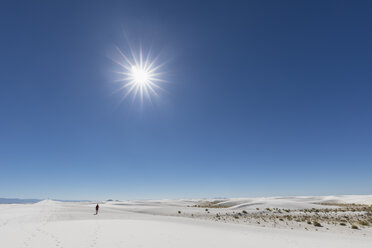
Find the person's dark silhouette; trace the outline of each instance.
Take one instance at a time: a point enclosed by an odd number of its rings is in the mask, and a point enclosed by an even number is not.
[[[96,208],[96,216],[98,214],[99,206],[97,203]]]

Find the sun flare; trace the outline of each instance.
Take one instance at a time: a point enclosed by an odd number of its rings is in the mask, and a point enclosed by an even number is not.
[[[160,70],[164,64],[157,64],[157,58],[159,57],[151,58],[150,51],[144,57],[143,53],[141,48],[137,55],[132,49],[130,55],[132,56],[128,56],[118,48],[117,49],[121,57],[120,61],[114,60],[114,62],[120,66],[120,70],[116,72],[121,76],[117,81],[121,84],[118,90],[126,92],[123,96],[122,101],[128,96],[132,94],[133,100],[139,97],[142,103],[145,97],[151,101],[151,95],[158,95],[157,91],[163,89],[158,85],[162,82],[166,82],[159,77],[163,74]]]

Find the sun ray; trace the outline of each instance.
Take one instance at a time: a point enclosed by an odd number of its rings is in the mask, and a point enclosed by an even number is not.
[[[136,54],[133,48],[129,46],[130,56],[127,55],[117,47],[116,48],[119,54],[122,59],[122,61],[113,60],[121,69],[114,72],[122,76],[117,81],[121,84],[117,91],[125,91],[123,98],[123,100],[132,94],[133,102],[138,96],[141,103],[143,103],[145,97],[151,102],[151,95],[158,96],[157,90],[163,90],[158,84],[166,81],[160,78],[163,74],[165,73],[159,70],[164,66],[164,63],[159,64],[157,63],[159,56],[157,56],[152,59],[151,53],[151,49],[145,54],[143,50],[141,45]]]

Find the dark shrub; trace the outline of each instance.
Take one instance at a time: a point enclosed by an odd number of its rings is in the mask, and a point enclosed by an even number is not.
[[[317,227],[322,227],[322,226],[319,222],[315,221],[314,220],[313,225]]]

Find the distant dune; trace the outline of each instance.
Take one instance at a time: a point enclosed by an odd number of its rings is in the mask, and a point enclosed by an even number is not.
[[[35,203],[41,201],[40,199],[27,199],[11,198],[0,198],[0,204],[18,204]]]

